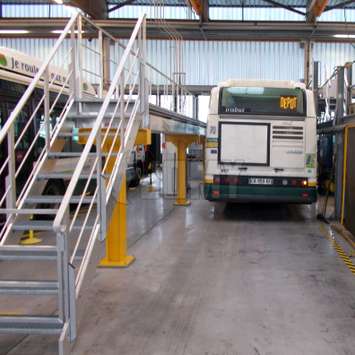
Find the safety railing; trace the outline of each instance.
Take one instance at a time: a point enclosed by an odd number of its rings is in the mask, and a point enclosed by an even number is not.
[[[193,100],[193,94],[186,88],[185,81],[185,73],[179,72],[175,72],[170,75],[160,70],[149,62],[149,57],[155,55],[155,53],[150,53],[146,52],[146,80],[148,88],[149,98],[149,102],[155,105],[192,118],[193,114],[192,104]],[[122,41],[116,39],[114,42],[114,54],[127,47]],[[138,86],[133,91],[136,95],[138,91]],[[132,55],[135,55],[134,50],[132,50]]]
[[[116,69],[118,64],[110,58],[104,57],[104,45],[112,43],[116,39],[79,13],[75,13],[71,18],[26,90],[20,100],[4,123],[0,133],[0,144],[3,152],[3,157],[0,161],[0,177],[2,189],[0,191],[0,232],[1,244],[5,242],[5,233],[14,216],[19,214],[25,198],[30,191],[35,181],[34,177],[40,171],[57,136],[64,123],[65,119],[75,100],[90,97],[103,97],[105,85],[109,85],[109,81],[105,79],[105,69],[109,65],[111,70]],[[60,67],[55,64],[60,63]]]
[[[106,224],[110,216],[110,212],[107,208],[111,198],[116,199],[120,186],[137,132],[142,123],[148,126],[147,117],[148,107],[146,102],[147,90],[145,79],[145,17],[141,17],[138,21],[130,39],[125,49],[101,107],[88,135],[82,137],[86,142],[53,223],[54,230],[65,238],[73,232],[75,226],[80,225],[74,247],[69,255],[69,262],[76,266],[76,292],[78,292],[92,251],[90,247],[96,238],[103,240],[106,234]],[[71,201],[84,175],[86,182],[84,187],[77,198],[78,202],[74,211],[69,212]],[[90,182],[96,180],[94,191],[88,195]],[[83,250],[82,245],[85,245],[83,258],[78,258],[78,252]],[[82,206],[84,202],[89,206],[82,214]],[[137,96],[134,95],[134,88],[139,87]],[[85,111],[82,118],[85,119]],[[90,234],[86,233],[89,228]]]
[[[65,117],[72,105],[74,98],[69,87],[74,83],[74,72],[71,60],[73,53],[72,47],[67,48],[63,46],[67,34],[74,30],[79,15],[75,14],[70,20],[46,59],[37,72],[18,103],[7,118],[0,132],[0,143],[5,154],[0,164],[0,174],[1,184],[4,188],[0,195],[1,213],[7,213],[1,215],[3,224],[0,234],[1,238],[4,234],[7,227],[13,216],[20,212],[23,199],[33,184],[33,178],[40,168],[53,143],[54,139],[62,126]],[[54,64],[60,52],[63,68],[58,68]]]

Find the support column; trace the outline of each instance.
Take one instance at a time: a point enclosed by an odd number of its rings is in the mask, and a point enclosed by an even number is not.
[[[121,186],[117,202],[113,211],[106,238],[106,256],[101,261],[99,265],[101,267],[113,268],[118,267],[128,267],[135,259],[135,257],[131,255],[127,255],[127,236],[126,213],[127,202],[126,195],[126,176],[124,176],[122,180]]]
[[[110,219],[106,237],[106,254],[99,264],[99,267],[116,268],[128,267],[135,259],[135,257],[127,254],[127,231],[126,216],[127,212],[126,177],[124,174],[120,189],[114,209]],[[137,134],[135,141],[135,145],[141,145],[139,144],[150,145],[151,143],[151,129],[140,129]],[[81,128],[79,131],[79,144],[85,144],[87,141],[88,133],[92,130],[89,128]],[[104,173],[111,174],[113,170],[117,157],[114,154],[109,160]],[[108,153],[112,145],[112,141],[108,138],[102,148],[102,153]],[[117,140],[113,148],[113,153],[118,153],[120,146],[120,140]],[[102,134],[106,133],[106,129],[102,129]],[[116,129],[112,129],[113,134]]]
[[[303,43],[304,45],[304,82],[307,87],[308,87],[312,80],[313,68],[312,69],[313,54],[312,56],[313,43],[308,40]]]
[[[353,63],[352,62],[348,62],[345,64],[346,76],[346,114],[349,115],[351,114],[352,92],[352,77],[353,72],[352,67]]]
[[[177,142],[177,153],[178,161],[177,170],[178,176],[177,183],[177,197],[175,203],[175,205],[183,206],[187,206],[191,203],[188,199],[187,201],[186,190],[186,151],[188,144],[182,140],[181,140]]]
[[[186,188],[187,184],[186,180],[186,150],[189,145],[195,142],[198,143],[200,139],[199,140],[199,136],[193,135],[166,135],[166,141],[172,143],[176,146],[177,150],[177,157],[178,161],[177,168],[177,176],[178,174],[177,183],[177,194],[176,198],[175,205],[180,206],[187,206],[192,203],[187,199]]]
[[[110,85],[110,45],[111,41],[110,38],[105,37],[104,36],[102,45],[103,61],[103,69],[102,67],[103,73],[103,91],[107,91]]]
[[[336,144],[335,167],[335,216],[338,221],[341,216],[341,207],[343,183],[343,175],[344,153],[344,142],[343,131],[341,131],[336,133]],[[338,67],[337,80],[337,87],[336,110],[335,121],[336,125],[340,125],[343,123],[344,111],[344,67]]]
[[[195,95],[191,98],[193,98],[193,117],[194,119],[198,119],[199,105],[199,96],[197,95]]]

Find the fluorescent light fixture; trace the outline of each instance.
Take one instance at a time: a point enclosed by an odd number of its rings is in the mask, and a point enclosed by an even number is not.
[[[63,4],[63,0],[54,0],[54,2],[56,2],[58,4]]]
[[[0,29],[0,34],[26,34],[31,32],[27,30],[10,29]]]
[[[353,34],[337,34],[332,37],[338,38],[351,39],[355,39],[355,35]]]
[[[52,30],[51,33],[58,34],[62,34],[63,32],[63,30]],[[80,32],[76,30],[75,29],[74,33],[77,34]],[[81,31],[81,33],[85,33],[85,31]],[[71,32],[72,31],[69,31],[69,35]]]

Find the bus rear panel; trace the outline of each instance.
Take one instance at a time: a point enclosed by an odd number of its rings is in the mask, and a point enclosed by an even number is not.
[[[312,92],[305,89],[302,83],[286,82],[228,81],[213,89],[211,94],[210,109],[207,124],[205,164],[206,168],[204,190],[206,200],[215,201],[299,203],[309,204],[316,201],[316,122]]]

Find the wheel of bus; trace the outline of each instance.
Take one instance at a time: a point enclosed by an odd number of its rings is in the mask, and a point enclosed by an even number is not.
[[[142,177],[142,171],[140,167],[138,165],[135,170],[136,174],[135,173],[135,178],[130,181],[129,186],[130,188],[134,188],[139,186],[141,177]]]
[[[60,180],[49,180],[44,190],[42,195],[63,196],[65,192],[65,189],[64,182]],[[55,209],[59,208],[60,204],[60,203],[51,204],[47,203],[43,203],[39,205],[39,208],[48,209]],[[48,220],[53,219],[53,215],[42,215],[37,217],[37,219]]]

